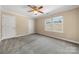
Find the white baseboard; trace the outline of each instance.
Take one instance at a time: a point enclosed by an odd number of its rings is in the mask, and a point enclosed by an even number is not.
[[[51,37],[63,40],[74,43],[79,44],[79,42],[77,41],[72,40],[59,37],[49,36],[50,37]],[[35,34],[33,33],[29,33],[27,34],[15,35],[17,36],[13,37],[11,38],[19,37],[27,35]],[[0,39],[0,43],[2,40],[3,39]],[[43,35],[45,34],[40,34]],[[5,38],[8,39],[10,38]],[[39,34],[38,32],[37,34]],[[45,36],[47,36],[46,34]]]
[[[74,43],[79,44],[79,42],[77,41],[72,40],[63,38],[57,37],[56,38],[63,40]]]
[[[79,42],[77,41],[72,40],[64,38],[59,37],[49,36],[47,37],[50,37],[59,39],[70,42],[77,44],[79,44]],[[37,33],[38,34],[44,35],[45,34]],[[46,34],[45,36],[47,36]]]
[[[7,39],[3,39],[0,41],[12,38],[21,37],[22,36],[34,34],[35,33],[28,33],[26,34],[16,35],[15,37],[5,38]]]
[[[22,37],[20,36],[30,35],[34,33],[28,33],[26,34],[16,35],[16,37]]]

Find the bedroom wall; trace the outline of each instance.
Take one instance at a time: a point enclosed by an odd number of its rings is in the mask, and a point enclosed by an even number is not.
[[[48,17],[43,17],[39,18],[35,21],[36,25],[35,23],[36,33],[37,33],[41,34],[52,37],[64,39],[68,41],[70,41],[79,42],[79,8],[74,9],[69,11],[66,11],[54,14]],[[44,24],[45,19],[48,19],[54,17],[55,16],[63,16],[64,18],[64,22],[63,26],[64,30],[64,33],[60,33],[54,32],[45,31]]]
[[[29,32],[29,28],[30,30],[29,26],[29,22],[31,22],[32,20],[29,21],[29,18],[22,15],[13,13],[14,12],[10,13],[12,12],[7,12],[3,11],[2,14],[3,15],[12,15],[16,17],[16,36],[22,36],[34,33],[31,29],[32,32]],[[32,22],[31,24],[33,24]]]
[[[1,5],[0,7],[0,42],[1,40]]]
[[[78,17],[77,22],[77,26],[78,30],[77,28],[78,33],[77,34],[77,38],[79,39],[79,8],[77,11],[77,19]],[[78,41],[79,41],[79,40],[78,40]]]

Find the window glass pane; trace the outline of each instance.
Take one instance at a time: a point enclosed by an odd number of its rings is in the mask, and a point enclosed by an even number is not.
[[[54,17],[50,19],[46,19],[45,22],[45,31],[58,32],[63,33],[63,16],[56,16],[58,17]]]

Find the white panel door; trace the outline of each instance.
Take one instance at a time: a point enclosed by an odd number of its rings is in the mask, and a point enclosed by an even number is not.
[[[15,37],[16,33],[16,20],[15,16],[6,15],[2,15],[2,38],[5,39]]]
[[[36,20],[29,19],[29,20],[28,24],[29,22],[28,26],[29,28],[28,27],[29,33],[30,34],[34,33],[34,21]]]

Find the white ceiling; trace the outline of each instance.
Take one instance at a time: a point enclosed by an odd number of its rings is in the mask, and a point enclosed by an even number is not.
[[[43,9],[40,9],[45,13],[43,14],[39,13],[38,15],[35,15],[31,12],[27,12],[32,9],[30,8],[26,5],[5,5],[1,7],[4,9],[2,10],[5,10],[13,12],[18,13],[22,15],[27,16],[32,18],[33,17],[43,16],[49,14],[51,14],[51,12],[54,12],[52,14],[60,11],[70,10],[71,9],[79,7],[79,6],[74,5],[76,6],[68,5],[43,5]]]

